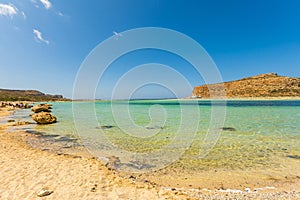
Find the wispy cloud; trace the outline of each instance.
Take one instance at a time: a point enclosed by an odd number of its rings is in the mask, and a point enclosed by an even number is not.
[[[26,19],[27,17],[25,13],[23,12],[21,12],[21,14],[26,21]]]
[[[31,1],[37,9],[38,8],[40,7],[37,5],[37,1],[35,0],[31,0]]]
[[[44,39],[41,32],[39,30],[35,29],[33,29],[33,32],[37,41],[47,43],[45,44],[49,44],[49,41]]]
[[[57,16],[58,15],[62,17],[65,15],[61,12],[57,12]]]
[[[36,8],[39,8],[38,2],[42,3],[43,5],[47,10],[51,8],[52,7],[52,3],[48,0],[30,0],[34,5]]]
[[[17,8],[12,4],[0,4],[0,15],[8,16],[12,17],[12,16],[17,14],[18,12]]]
[[[39,1],[43,4],[46,9],[50,9],[51,6],[51,2],[48,0],[41,0]]]

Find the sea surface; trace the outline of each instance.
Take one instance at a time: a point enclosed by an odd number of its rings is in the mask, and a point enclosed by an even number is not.
[[[224,169],[251,169],[282,166],[282,162],[286,160],[300,160],[300,100],[250,100],[231,100],[227,101],[219,100],[212,101],[206,100],[132,100],[130,101],[104,101],[68,102],[51,102],[53,108],[52,112],[58,119],[58,123],[47,125],[31,125],[26,127],[27,131],[34,134],[41,133],[45,135],[63,138],[76,138],[87,147],[92,154],[101,159],[115,158],[114,166],[121,170],[138,172],[158,169],[170,165],[180,169],[191,170]],[[21,121],[30,121],[30,110],[20,110],[15,113],[14,118]]]

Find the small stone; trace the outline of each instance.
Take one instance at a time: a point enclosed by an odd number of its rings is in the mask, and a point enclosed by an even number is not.
[[[128,178],[131,179],[136,179],[136,177],[132,175]]]
[[[97,190],[97,184],[96,184],[91,188],[91,192],[96,192]]]
[[[42,197],[50,195],[55,191],[53,191],[43,188],[42,190],[41,188],[41,192],[40,190],[37,195],[38,197]]]

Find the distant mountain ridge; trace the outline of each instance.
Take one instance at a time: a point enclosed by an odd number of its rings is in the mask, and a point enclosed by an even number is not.
[[[200,86],[195,86],[192,95],[195,98],[206,98],[217,97],[219,93],[221,97],[224,94],[224,90],[225,88],[226,98],[246,98],[259,97],[263,98],[274,97],[300,97],[300,78],[296,78],[283,76],[280,76],[275,73],[270,73],[244,78],[239,80],[221,83],[204,85]]]
[[[67,100],[61,95],[55,95],[45,94],[39,91],[35,90],[16,90],[4,89],[0,89],[0,100],[3,101],[52,101]]]

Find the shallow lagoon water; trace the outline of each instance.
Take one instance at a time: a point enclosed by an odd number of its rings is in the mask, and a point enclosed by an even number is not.
[[[133,101],[113,101],[79,102],[53,102],[53,113],[58,119],[58,123],[44,126],[36,125],[30,127],[33,131],[51,134],[80,138],[86,144],[90,144],[96,152],[98,148],[113,153],[112,145],[125,152],[143,153],[147,154],[163,148],[170,143],[174,143],[174,153],[179,152],[184,153],[171,165],[176,168],[190,170],[225,169],[235,169],[275,167],[281,165],[284,159],[298,159],[300,155],[300,101],[289,100],[285,101],[243,101],[231,100],[226,102],[226,117],[223,127],[215,127],[223,130],[216,144],[205,158],[198,157],[200,152],[211,121],[211,101],[205,100],[180,100],[137,100]],[[182,107],[185,111],[186,119],[182,134],[189,134],[190,127],[194,126],[195,120],[194,115],[190,116],[186,113],[198,111],[200,118],[196,121],[198,128],[193,137],[187,137],[186,140],[192,140],[188,147],[181,145],[186,142],[184,137],[179,140],[174,140],[182,122]],[[15,118],[26,119],[29,111],[19,111],[15,113]],[[74,124],[73,105],[77,110],[77,115],[80,123]],[[224,101],[213,101],[215,107],[224,107]],[[172,154],[173,149],[169,149],[164,155],[168,156]],[[112,144],[106,145],[103,141],[104,137]],[[125,116],[123,122],[118,121],[121,116]],[[138,163],[147,167],[149,163]],[[157,161],[163,162],[163,155]],[[112,113],[112,104],[116,112]],[[87,112],[91,107],[95,110]],[[126,118],[128,112],[131,119]],[[150,135],[144,135],[148,130]],[[97,123],[92,122],[95,118]],[[131,134],[131,130],[136,133]],[[115,119],[118,114],[118,120]]]

